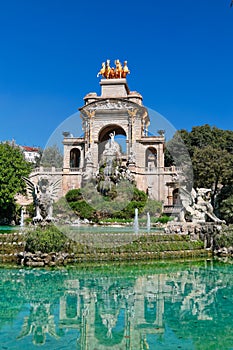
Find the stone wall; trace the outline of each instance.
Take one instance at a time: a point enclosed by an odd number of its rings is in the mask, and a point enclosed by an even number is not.
[[[204,248],[207,249],[213,250],[214,237],[222,231],[222,225],[215,223],[196,223],[188,222],[182,223],[184,222],[170,222],[165,228],[165,232],[169,234],[175,233],[180,234],[185,234],[189,235],[191,240],[196,241],[196,240],[200,240],[204,242]]]

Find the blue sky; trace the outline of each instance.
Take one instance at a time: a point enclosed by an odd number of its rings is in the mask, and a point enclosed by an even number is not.
[[[135,90],[143,94],[143,102],[145,106],[160,113],[177,129],[191,130],[192,126],[207,124],[225,129],[233,129],[233,8],[230,8],[230,0],[151,0],[137,1],[133,0],[117,1],[42,0],[0,0],[0,32],[1,42],[0,69],[0,141],[15,139],[18,144],[44,147],[54,130],[67,118],[75,113],[83,104],[83,98],[88,92],[95,91],[100,94],[99,80],[96,76],[102,62],[109,58],[112,63],[118,58],[122,61],[127,60],[131,73],[128,77],[128,84],[131,90]],[[152,133],[156,130],[156,116],[152,121]]]

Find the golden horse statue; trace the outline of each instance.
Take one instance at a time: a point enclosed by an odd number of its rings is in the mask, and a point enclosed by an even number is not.
[[[104,76],[106,79],[109,79],[111,70],[110,64],[110,60],[107,60],[106,62],[106,66]]]
[[[104,76],[106,68],[105,62],[102,63],[102,68],[100,70],[97,75],[98,78],[100,74],[101,75]]]
[[[118,58],[116,61],[115,59],[115,67],[116,65],[115,72],[115,78],[121,78],[122,76],[123,69],[122,68],[121,62],[120,62]]]
[[[102,67],[98,73],[97,76],[98,78],[101,74],[103,78],[110,79],[115,79],[126,78],[127,74],[130,74],[130,72],[127,65],[127,61],[124,61],[124,65],[122,68],[122,65],[119,59],[115,60],[115,68],[110,66],[110,61],[109,59],[102,63]]]
[[[127,65],[127,61],[124,61],[123,71],[122,74],[122,78],[126,78],[127,74],[130,74],[130,72]]]

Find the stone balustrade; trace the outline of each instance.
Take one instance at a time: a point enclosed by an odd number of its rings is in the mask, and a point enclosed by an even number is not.
[[[31,175],[46,174],[46,175],[49,174],[56,174],[61,173],[63,172],[63,168],[49,167],[44,167],[40,166],[42,167],[38,167],[32,170]]]

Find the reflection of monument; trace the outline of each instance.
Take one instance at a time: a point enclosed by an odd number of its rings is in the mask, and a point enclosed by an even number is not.
[[[119,164],[129,170],[136,183],[138,188],[147,192],[150,197],[164,202],[165,205],[173,205],[174,192],[179,185],[174,183],[172,175],[177,174],[175,167],[169,169],[164,167],[164,149],[165,139],[164,132],[159,132],[159,135],[153,136],[149,133],[148,128],[150,124],[150,117],[147,110],[142,103],[142,97],[138,92],[130,91],[127,82],[126,77],[129,72],[126,60],[122,66],[120,61],[116,59],[114,69],[110,64],[110,59],[102,63],[102,67],[97,75],[103,76],[100,81],[101,91],[100,97],[95,93],[89,93],[84,97],[85,105],[79,109],[84,133],[82,137],[70,137],[69,134],[65,135],[63,142],[64,146],[63,179],[63,194],[73,188],[80,188],[88,180],[92,179],[93,175],[98,173],[99,167],[104,158],[107,162],[110,170],[114,158],[118,158]]]
[[[183,342],[188,339],[192,342],[192,348],[197,348],[201,340],[209,339],[213,340],[213,329],[222,336],[221,329],[229,332],[229,340],[232,341],[232,319],[230,311],[233,285],[230,266],[223,268],[205,265],[199,262],[194,266],[189,264],[177,266],[177,263],[161,266],[156,265],[131,271],[128,267],[119,269],[104,274],[102,269],[90,270],[81,268],[48,271],[44,270],[27,270],[9,271],[3,268],[2,275],[2,286],[10,286],[12,299],[2,298],[1,303],[3,315],[18,304],[17,311],[12,320],[13,332],[9,332],[9,336],[13,334],[17,341],[15,348],[24,348],[26,336],[29,345],[31,341],[37,345],[44,345],[53,349],[70,349],[89,350],[150,349],[155,349],[161,339],[165,340],[167,335],[170,342],[172,333],[180,343],[182,349],[190,349]],[[201,334],[204,328],[206,334]],[[166,334],[169,327],[170,333]]]
[[[51,315],[50,304],[48,303],[31,303],[31,309],[29,317],[25,317],[21,332],[17,339],[21,339],[32,334],[33,338],[33,344],[38,345],[44,345],[46,340],[46,334],[47,334],[56,339],[60,338],[57,333],[53,315]]]
[[[144,349],[148,349],[148,340],[151,335],[156,336],[165,332],[165,323],[164,316],[166,312],[165,307],[176,303],[181,308],[176,318],[193,315],[197,320],[211,320],[210,311],[210,306],[214,304],[214,296],[219,288],[223,288],[223,284],[217,288],[208,286],[198,277],[196,270],[192,272],[183,271],[178,273],[160,274],[139,277],[133,281],[129,282],[125,280],[117,280],[118,282],[110,278],[105,278],[95,279],[95,289],[82,287],[84,281],[80,281],[77,285],[77,281],[68,280],[67,285],[68,289],[64,296],[60,300],[60,327],[67,328],[80,329],[80,335],[78,339],[78,343],[83,350],[91,344],[92,348],[104,350],[110,347],[115,350],[124,349]],[[74,282],[79,288],[74,289]],[[70,308],[73,308],[73,313],[70,312]],[[69,298],[72,294],[73,299]]]

